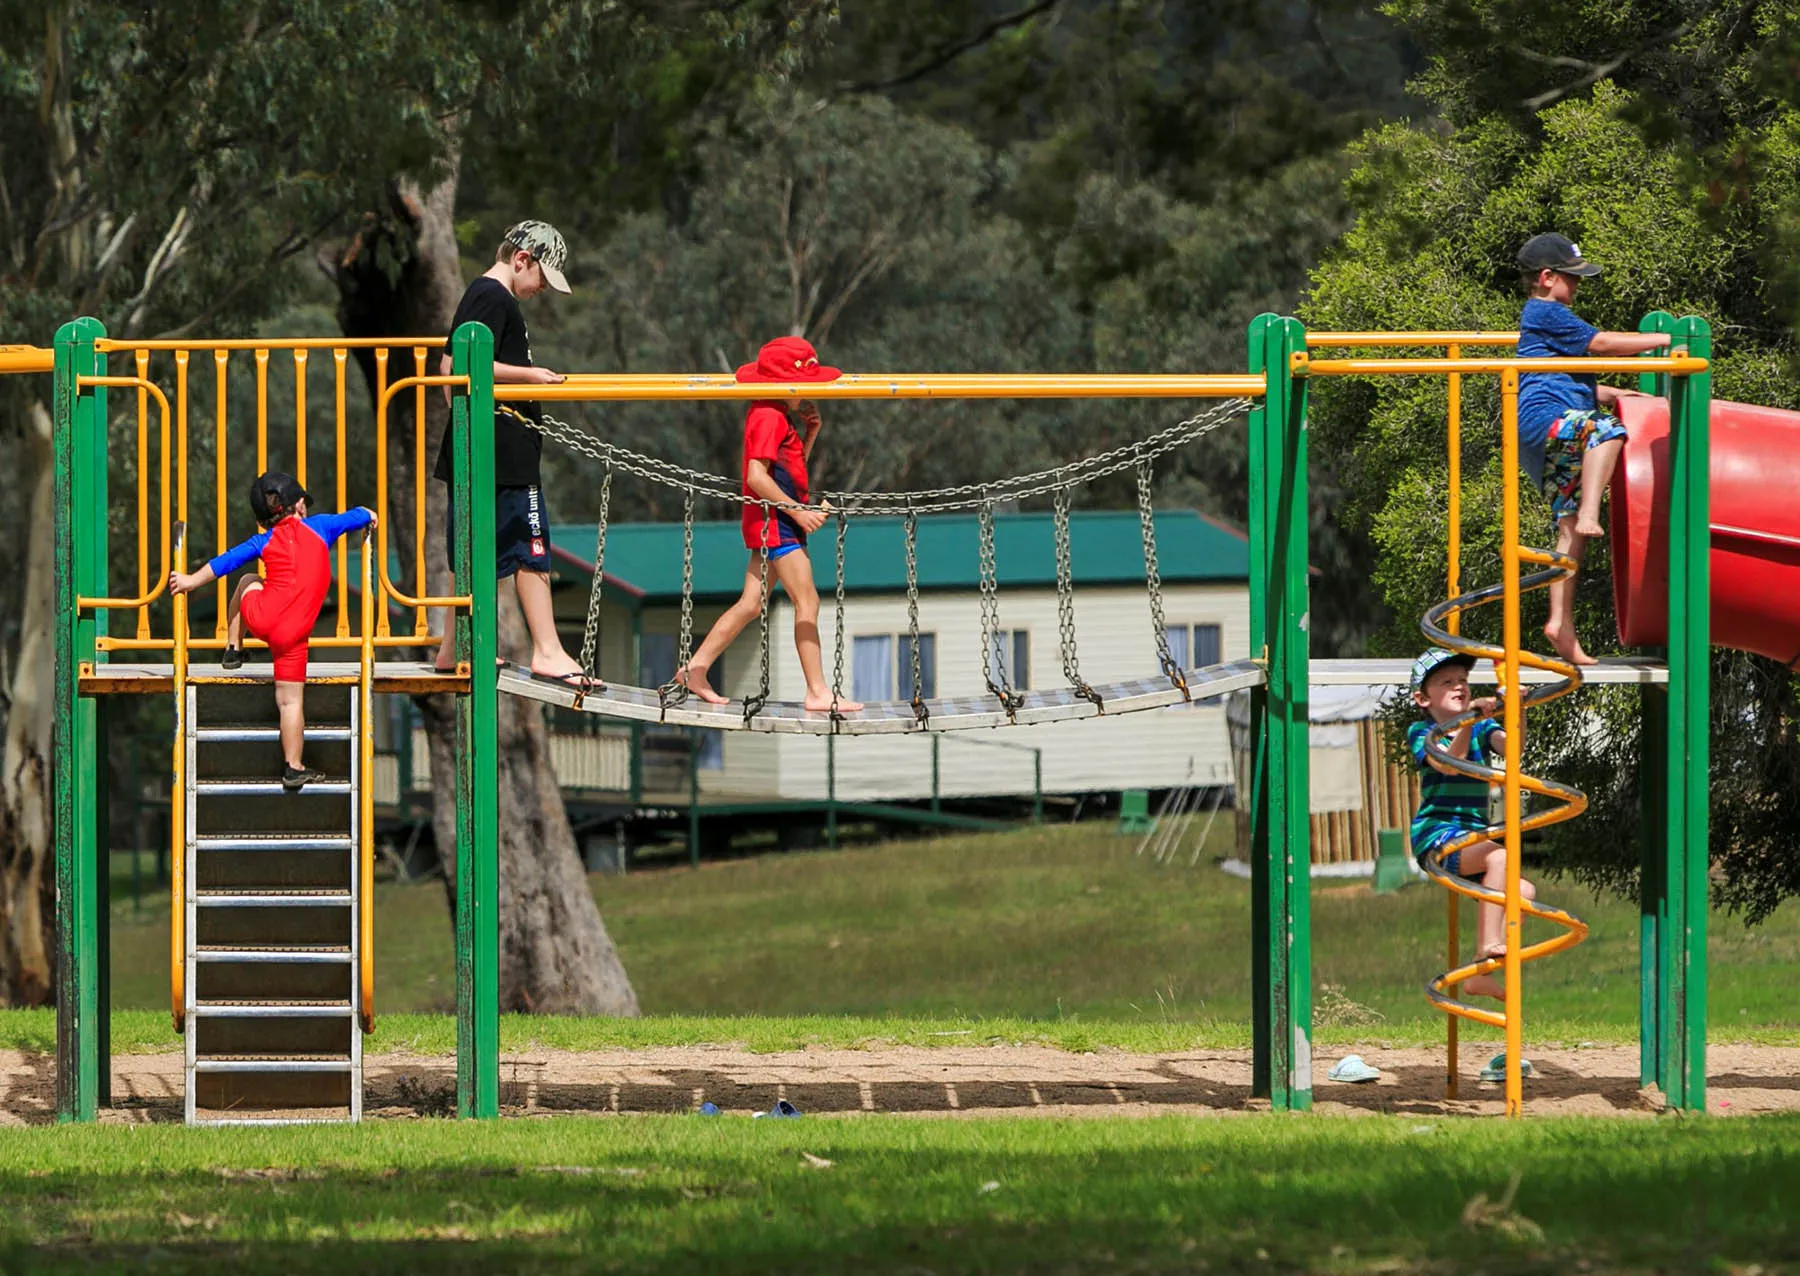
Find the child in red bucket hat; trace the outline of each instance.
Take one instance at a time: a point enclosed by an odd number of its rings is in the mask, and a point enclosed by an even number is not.
[[[795,640],[806,684],[805,709],[826,712],[834,707],[833,694],[824,677],[818,628],[819,601],[805,538],[827,522],[827,506],[810,506],[807,461],[823,425],[817,408],[798,394],[800,384],[833,381],[842,374],[838,368],[821,365],[812,344],[799,337],[780,337],[763,345],[755,362],[742,365],[736,371],[737,382],[785,385],[789,392],[778,398],[752,401],[745,420],[742,529],[749,557],[742,595],[714,625],[689,663],[675,677],[709,704],[727,703],[707,682],[708,670],[741,631],[760,614],[763,559],[793,603]],[[860,710],[862,704],[839,699],[834,706],[840,713]],[[797,414],[805,431],[796,428],[792,414]]]

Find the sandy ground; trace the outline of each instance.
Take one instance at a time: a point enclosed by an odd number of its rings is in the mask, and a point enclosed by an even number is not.
[[[1248,1051],[1197,1051],[1152,1055],[1110,1051],[1076,1054],[1036,1046],[828,1049],[762,1054],[724,1046],[579,1053],[544,1050],[502,1057],[501,1101],[509,1115],[677,1113],[711,1101],[730,1114],[766,1110],[783,1097],[809,1116],[858,1114],[1128,1116],[1180,1113],[1225,1116],[1268,1108],[1250,1097],[1251,1063]],[[1377,1083],[1333,1084],[1325,1074],[1344,1050],[1314,1060],[1314,1110],[1336,1114],[1499,1115],[1502,1089],[1475,1079],[1488,1051],[1464,1049],[1460,1098],[1445,1099],[1443,1051],[1366,1046],[1356,1050],[1383,1074]],[[1526,1111],[1536,1114],[1651,1115],[1663,1108],[1657,1092],[1640,1089],[1635,1047],[1528,1050],[1537,1074],[1525,1082]],[[1708,1110],[1721,1116],[1800,1110],[1800,1048],[1716,1045],[1709,1048]],[[368,1115],[397,1118],[448,1114],[454,1103],[455,1068],[451,1058],[383,1054],[367,1061],[365,1101]],[[182,1058],[174,1054],[117,1056],[112,1067],[113,1106],[101,1119],[120,1122],[179,1121],[182,1116]],[[1,1125],[47,1123],[53,1114],[53,1060],[47,1056],[0,1050]]]

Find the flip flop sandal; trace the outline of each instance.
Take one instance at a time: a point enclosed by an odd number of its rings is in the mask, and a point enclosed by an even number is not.
[[[1506,1056],[1503,1052],[1493,1056],[1479,1074],[1480,1080],[1485,1083],[1503,1083],[1506,1078]],[[1526,1078],[1534,1076],[1533,1064],[1527,1059],[1521,1059],[1520,1064],[1521,1077]]]
[[[753,1118],[799,1118],[802,1114],[792,1103],[785,1099],[779,1099],[772,1109],[767,1112],[758,1112],[753,1114]]]
[[[1374,1082],[1382,1076],[1379,1070],[1369,1065],[1358,1055],[1352,1054],[1341,1059],[1329,1070],[1328,1079],[1332,1081],[1352,1084]]]

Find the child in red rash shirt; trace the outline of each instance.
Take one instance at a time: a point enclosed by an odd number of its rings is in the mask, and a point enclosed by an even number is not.
[[[341,514],[307,515],[309,495],[295,479],[282,472],[267,472],[253,482],[249,498],[260,532],[190,573],[171,572],[169,586],[172,594],[183,594],[224,577],[260,557],[267,577],[245,576],[231,597],[228,614],[228,645],[221,662],[223,669],[237,669],[243,664],[242,637],[245,630],[267,642],[272,654],[275,692],[285,764],[282,785],[290,794],[326,776],[303,765],[304,700],[309,638],[331,584],[329,548],[344,533],[375,525],[375,514],[363,506]]]

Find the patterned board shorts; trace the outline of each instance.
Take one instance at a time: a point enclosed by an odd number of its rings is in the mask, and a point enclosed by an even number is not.
[[[1583,463],[1586,451],[1610,440],[1626,438],[1626,429],[1615,416],[1596,410],[1572,410],[1565,413],[1550,426],[1546,439],[1542,486],[1543,495],[1551,502],[1553,520],[1578,513]]]

